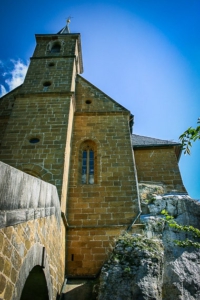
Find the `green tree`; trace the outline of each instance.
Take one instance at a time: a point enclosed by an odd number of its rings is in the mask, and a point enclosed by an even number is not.
[[[189,154],[190,156],[190,150],[192,146],[192,142],[194,142],[199,139],[200,139],[200,125],[196,125],[198,126],[196,128],[190,127],[182,134],[180,135],[179,140],[181,141],[184,152],[184,154]],[[197,123],[198,124],[200,124],[200,118],[198,118]]]
[[[179,140],[181,141],[184,152],[184,154],[189,154],[190,156],[190,150],[192,146],[192,142],[195,142],[196,140],[200,140],[200,124],[200,118],[198,118],[197,122],[197,126],[196,128],[190,127],[182,134],[180,135]],[[199,239],[200,237],[200,230],[192,226],[180,225],[175,221],[173,217],[168,214],[167,210],[162,210],[161,212],[165,217],[165,219],[168,224],[171,228],[173,228],[178,231],[182,231],[190,233],[194,240],[195,239]],[[196,248],[200,248],[200,243],[198,242],[193,241],[189,239],[184,240],[186,241],[174,240],[174,242],[177,246],[184,247],[192,246]]]

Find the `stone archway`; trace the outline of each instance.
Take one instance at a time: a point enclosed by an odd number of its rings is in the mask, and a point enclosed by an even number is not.
[[[25,283],[20,300],[49,300],[48,289],[46,280],[45,275],[41,266],[35,266],[31,271],[28,276]]]
[[[43,281],[45,278],[45,285],[47,289],[48,294],[48,298],[44,298],[44,300],[48,299],[52,299],[53,290],[52,289],[52,284],[49,270],[49,266],[47,256],[44,257],[43,252],[44,246],[39,243],[35,243],[30,249],[27,254],[21,267],[19,273],[18,281],[16,283],[14,293],[12,300],[30,300],[36,300],[37,298],[21,298],[23,292],[31,272],[33,273],[31,276],[30,281],[33,282],[37,276],[37,275],[42,277],[43,276]],[[42,268],[43,275],[39,275],[40,272],[41,274],[41,270]],[[45,263],[45,267],[44,269],[43,263]],[[43,298],[38,298],[39,299],[43,300]],[[33,268],[37,267],[37,269]]]

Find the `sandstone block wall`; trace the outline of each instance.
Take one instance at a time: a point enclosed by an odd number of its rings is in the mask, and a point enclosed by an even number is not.
[[[20,86],[8,94],[0,98],[0,146],[1,148],[1,143],[4,136],[5,131],[14,105],[15,97],[17,94],[18,92],[19,94]]]
[[[46,251],[45,271],[47,274],[47,282],[50,294],[50,299],[56,299],[57,293],[60,293],[64,277],[64,262],[62,254],[64,250],[62,248],[61,239],[65,237],[58,230],[55,214],[54,216],[33,220],[16,225],[0,229],[0,298],[5,300],[20,299],[19,291],[22,291],[26,278],[34,265],[32,267],[31,265],[37,255],[39,260],[37,263],[42,266],[42,249],[44,246]],[[29,257],[29,251],[33,252],[32,257]],[[27,270],[26,265],[30,266],[30,270]],[[35,251],[30,251],[35,248],[36,243],[38,245],[35,249]],[[28,262],[26,261],[28,257]]]
[[[1,175],[0,180],[0,241],[0,298],[7,300],[19,300],[26,280],[32,268],[36,265],[42,266],[46,277],[49,294],[49,299],[56,299],[57,294],[60,293],[61,287],[64,279],[65,261],[65,229],[61,219],[60,205],[56,187],[24,173],[0,162],[0,171]]]
[[[37,45],[34,52],[23,86],[22,91],[25,93],[36,93],[41,92],[45,89],[50,92],[56,92],[58,93],[71,91],[73,76],[74,69],[78,63],[77,39],[80,37],[77,35],[36,35]],[[51,52],[51,48],[55,42],[60,45],[60,52]],[[44,88],[43,84],[46,80],[52,84]]]
[[[74,130],[72,148],[73,155],[71,158],[69,190],[68,196],[67,215],[68,222],[70,226],[74,226],[74,230],[68,230],[68,235],[67,247],[68,251],[67,262],[67,273],[70,275],[93,275],[97,274],[106,258],[113,238],[112,232],[113,226],[124,225],[123,230],[130,224],[138,213],[138,203],[132,153],[130,142],[130,136],[127,124],[127,114],[118,113],[120,114],[103,115],[99,114],[89,116],[75,115],[74,120]],[[80,143],[85,139],[93,140],[97,146],[96,166],[97,180],[95,184],[81,184],[81,171],[80,166],[81,162]],[[118,235],[121,229],[116,229],[115,234]],[[87,227],[86,231],[81,229]]]
[[[108,96],[96,87],[86,80],[79,75],[77,75],[76,84],[76,111],[79,112],[86,112],[84,113],[93,112],[116,112],[123,111],[127,113],[127,115],[131,113],[125,108],[121,105]],[[87,100],[91,100],[91,103],[88,103]]]
[[[1,116],[0,121],[0,141],[2,141],[4,134],[4,133],[6,129],[9,118],[9,116]]]
[[[92,225],[110,225],[129,224],[138,211],[137,193],[130,139],[130,135],[127,124],[128,122],[128,116],[121,113],[88,115],[78,115],[75,112],[74,123],[74,128],[72,148],[71,167],[69,188],[68,211],[68,221],[70,225],[79,225],[83,226]],[[91,140],[95,142],[97,147],[96,158],[96,169],[97,181],[93,184],[81,184],[81,162],[82,154],[80,148],[81,142],[85,140]]]
[[[51,85],[46,88],[47,92],[59,92],[57,93],[69,91],[71,90],[72,75],[74,58],[75,57],[67,59],[62,57],[60,58],[54,57],[50,56],[52,57],[41,59],[32,59],[23,87],[23,92],[28,93],[36,92],[34,93],[43,92],[45,89],[43,83],[46,81],[50,81]],[[50,62],[54,64],[53,66],[49,66]]]
[[[154,183],[152,182],[160,183],[164,184],[166,188],[166,192],[174,191],[179,192],[186,192],[185,188],[183,184],[176,156],[173,147],[163,148],[155,148],[157,147],[149,149],[135,149],[134,152],[137,171],[138,181],[141,182],[149,182]]]
[[[79,76],[77,76],[76,89],[76,110],[74,118],[74,122],[72,144],[72,149],[67,210],[67,219],[69,224],[68,235],[67,271],[68,275],[93,275],[97,274],[106,258],[113,236],[117,236],[121,231],[128,227],[139,212],[138,199],[136,180],[134,169],[134,162],[130,137],[129,122],[130,112],[110,98],[94,86]],[[81,146],[84,141],[90,141],[94,149],[94,184],[82,184],[81,180],[82,174],[82,150]]]
[[[103,227],[94,227],[74,229],[68,229],[67,236],[67,249],[66,264],[67,276],[96,276],[99,272],[103,264],[112,250],[115,238],[121,234],[126,228],[126,226],[116,226],[112,228],[108,226]]]
[[[73,118],[72,93],[75,87],[75,79],[76,73],[82,70],[82,60],[80,50],[80,38],[79,34],[68,35],[36,35],[37,45],[28,70],[24,83],[20,88],[20,92],[16,97],[14,106],[9,121],[0,121],[1,126],[4,131],[2,143],[0,151],[0,160],[6,163],[41,179],[56,185],[60,196],[62,196],[64,203],[63,209],[65,212],[66,202],[67,186],[68,182],[66,178],[68,175],[71,135],[72,129]],[[60,51],[56,52],[50,51],[55,42],[60,45]],[[5,103],[9,103],[11,94],[5,96]],[[39,139],[39,143],[31,143],[30,140],[34,138]],[[63,183],[63,177],[66,182]]]
[[[23,96],[19,97],[15,100],[15,104],[5,132],[0,151],[0,160],[8,164],[51,183],[56,185],[60,195],[61,191],[64,162],[64,157],[68,124],[69,109],[71,100],[71,97],[47,95],[41,95],[39,96],[34,95],[30,96]],[[31,138],[39,138],[39,143],[30,143]]]

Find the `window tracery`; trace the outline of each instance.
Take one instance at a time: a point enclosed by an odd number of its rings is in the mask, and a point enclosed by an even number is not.
[[[81,161],[81,183],[84,184],[92,184],[96,183],[96,173],[97,171],[95,159],[96,159],[96,145],[93,141],[87,140],[88,141],[84,141],[81,145],[80,151]]]

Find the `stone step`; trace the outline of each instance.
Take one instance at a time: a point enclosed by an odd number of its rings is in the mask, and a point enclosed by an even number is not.
[[[143,229],[144,231],[145,225],[143,224],[134,224],[131,229],[130,232],[132,233],[143,234]]]
[[[97,294],[97,292],[95,292],[95,288],[98,282],[98,279],[68,279],[63,289],[63,294],[62,292],[61,300],[96,300]]]

